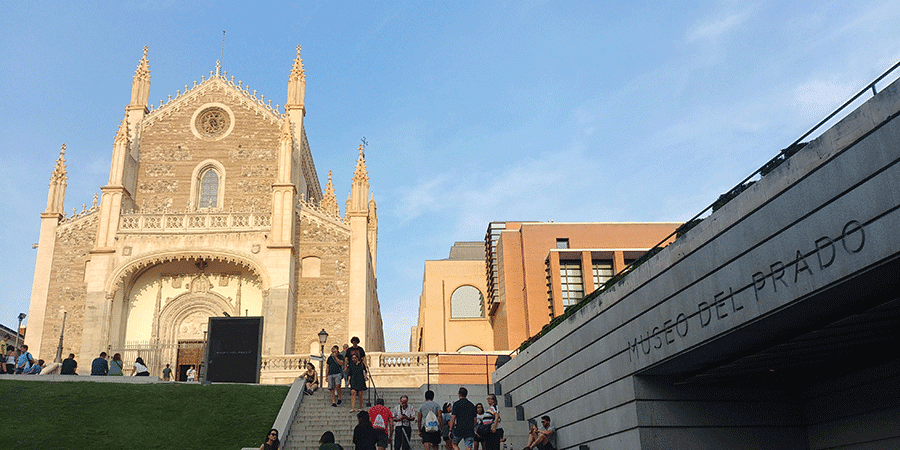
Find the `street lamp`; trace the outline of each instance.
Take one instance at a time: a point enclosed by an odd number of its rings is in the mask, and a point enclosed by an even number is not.
[[[63,337],[65,326],[67,311],[63,311],[63,317],[60,335],[56,356],[54,360],[55,363],[61,363],[62,359],[61,357],[63,349]]]
[[[327,340],[328,334],[323,328],[318,334],[319,341],[321,345],[320,348],[320,376],[319,378],[320,382],[320,386],[324,386],[324,346]]]
[[[24,313],[20,313],[18,316],[18,327],[16,331],[16,349],[19,349],[19,336],[21,335],[20,331],[21,329],[21,325],[22,321],[28,316]]]

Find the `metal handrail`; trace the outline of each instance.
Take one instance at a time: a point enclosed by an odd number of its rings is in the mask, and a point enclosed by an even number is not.
[[[730,194],[737,195],[750,185],[745,184],[758,175],[764,176],[763,170],[770,170],[786,160],[798,150],[797,146],[813,133],[836,116],[865,93],[871,89],[873,96],[878,94],[875,85],[889,75],[900,66],[900,60],[826,117],[784,149],[712,203],[665,237],[641,257],[628,264],[605,284],[586,296],[581,301],[569,307],[579,308],[591,301],[601,292],[608,288],[611,284],[619,281],[638,265],[666,246],[668,241],[682,232],[686,232],[698,223],[698,219],[710,210],[715,210],[717,205],[725,205],[721,201],[722,197]],[[555,326],[554,321],[549,324],[537,334],[525,340],[521,346],[529,345],[538,339]],[[557,320],[568,315],[564,313],[553,320]],[[726,199],[726,203],[732,199]]]
[[[741,189],[745,184],[763,171],[767,167],[776,162],[782,157],[789,157],[786,152],[793,149],[805,139],[830,120],[865,93],[871,89],[873,97],[878,94],[874,85],[883,79],[900,66],[900,60],[878,77],[867,85],[852,97],[796,140],[789,146],[782,150],[774,157],[769,160],[727,192],[728,193]],[[716,200],[685,223],[688,224],[698,219],[717,204]],[[653,248],[662,248],[667,241],[677,234],[681,230],[677,229],[656,244]],[[620,273],[627,273],[638,259],[624,267]]]

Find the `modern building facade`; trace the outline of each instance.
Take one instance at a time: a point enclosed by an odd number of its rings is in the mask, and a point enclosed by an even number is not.
[[[549,415],[557,433],[557,449],[783,449],[800,450],[900,448],[900,334],[900,239],[900,80],[878,90],[874,82],[860,91],[875,95],[794,153],[782,152],[767,163],[753,182],[741,181],[734,196],[673,242],[537,339],[492,374],[495,388],[516,408],[519,419],[531,420]]]
[[[299,49],[289,74],[284,108],[265,103],[219,68],[157,107],[148,104],[150,73],[146,47],[134,75],[130,102],[114,140],[109,180],[91,207],[67,216],[64,207],[67,176],[64,145],[52,176],[40,234],[26,341],[37,358],[54,354],[62,332],[63,354],[76,353],[81,359],[96,357],[101,351],[144,354],[154,371],[167,363],[180,366],[199,363],[197,344],[204,341],[208,317],[263,316],[263,356],[319,352],[317,334],[324,327],[332,337],[330,342],[348,342],[351,336],[359,336],[367,350],[384,350],[380,309],[376,291],[377,214],[374,198],[370,196],[368,174],[361,146],[344,215],[340,215],[331,174],[323,193],[305,133],[305,74]]]
[[[418,324],[412,331],[411,351],[498,351],[515,349],[525,340],[539,332],[552,318],[562,314],[566,308],[600,287],[603,283],[674,231],[680,223],[565,223],[543,222],[490,222],[483,242],[457,242],[446,260],[426,261]]]

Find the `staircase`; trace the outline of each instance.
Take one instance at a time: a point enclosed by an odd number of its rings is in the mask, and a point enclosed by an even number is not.
[[[320,389],[313,394],[304,398],[292,424],[289,439],[284,448],[288,450],[317,450],[319,445],[318,441],[326,430],[335,434],[335,441],[346,450],[351,450],[354,446],[352,442],[353,430],[358,423],[355,412],[350,413],[350,388],[343,388],[342,397],[344,401],[342,405],[335,407],[331,406],[330,392],[325,389]],[[417,408],[425,399],[418,388],[378,388],[378,395],[384,398],[386,407],[391,408],[399,404],[400,396],[408,395],[410,405]],[[412,423],[413,433],[410,440],[412,449],[423,449],[421,439],[415,429],[415,423]],[[375,396],[373,391],[372,396],[372,406],[374,406]],[[370,406],[362,405],[367,410]],[[368,396],[364,395],[364,403]]]

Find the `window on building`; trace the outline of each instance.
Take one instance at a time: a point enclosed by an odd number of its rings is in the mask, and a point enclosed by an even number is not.
[[[450,299],[451,307],[451,318],[483,318],[485,315],[484,296],[480,290],[470,285],[459,286],[452,294]]]
[[[563,308],[576,303],[584,297],[583,278],[581,265],[580,261],[560,261],[560,274],[562,302]]]
[[[466,352],[479,352],[483,351],[479,347],[472,345],[467,345],[462,347],[461,347],[456,351],[461,353]]]
[[[198,209],[213,208],[218,207],[217,203],[219,190],[219,175],[215,168],[210,167],[202,171],[200,175],[200,185],[198,203]]]
[[[557,238],[556,241],[556,248],[559,249],[568,249],[569,247],[569,239],[567,238]]]
[[[612,260],[594,260],[592,263],[592,272],[594,285],[595,289],[598,289],[613,276],[613,265]]]
[[[321,276],[321,258],[313,256],[305,257],[301,260],[301,277],[306,278],[313,278]]]

